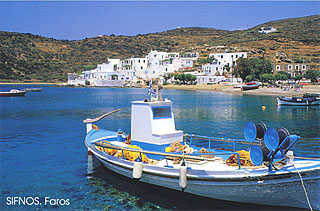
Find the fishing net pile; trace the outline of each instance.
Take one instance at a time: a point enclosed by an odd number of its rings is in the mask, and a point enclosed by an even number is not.
[[[184,144],[184,145],[179,142],[175,142],[170,145],[170,146],[165,148],[165,152],[181,152],[186,154],[190,154],[195,150],[189,146],[190,145]]]
[[[96,146],[95,146],[98,150],[103,152],[104,151],[109,155],[111,155],[120,158],[124,158],[127,160],[131,161],[135,161],[139,158],[142,159],[142,162],[147,163],[149,163],[149,159],[148,158],[144,153],[136,152],[125,150],[119,150],[115,149],[107,148],[107,144],[106,147]],[[141,148],[135,145],[128,145],[127,148],[141,150]],[[100,144],[104,144],[102,141]]]
[[[254,166],[251,161],[250,158],[250,154],[249,152],[244,150],[239,150],[241,151],[235,151],[239,154],[240,162],[241,166]],[[236,154],[232,154],[226,161],[226,164],[230,166],[237,166],[238,164],[238,159]]]

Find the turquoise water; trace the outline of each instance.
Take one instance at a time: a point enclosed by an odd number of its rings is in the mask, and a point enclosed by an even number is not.
[[[89,178],[87,174],[87,151],[83,143],[85,135],[85,125],[81,122],[88,117],[92,118],[120,107],[120,112],[99,122],[98,127],[114,130],[121,128],[126,132],[130,132],[130,101],[147,98],[147,91],[143,89],[91,88],[68,88],[44,87],[41,93],[27,93],[25,97],[0,98],[1,111],[0,120],[0,190],[1,194],[0,203],[0,210],[38,209],[93,210],[113,209],[117,210],[160,209],[197,210],[201,209],[220,210],[271,210],[275,208],[255,205],[248,205],[202,198],[128,180],[109,171],[104,168],[98,168]],[[305,108],[301,107],[277,107],[275,97],[265,96],[239,96],[203,91],[163,90],[163,96],[173,101],[176,121],[176,127],[189,133],[213,136],[234,138],[243,137],[243,128],[247,121],[264,121],[269,127],[286,127],[291,133],[301,135],[304,139],[295,146],[296,156],[320,157],[319,147],[320,135],[320,107]],[[26,196],[40,197],[39,201],[44,202],[44,197],[70,199],[70,206],[36,206],[6,206],[6,198],[10,196],[28,197]],[[13,87],[0,86],[2,91]],[[261,109],[262,105],[266,106],[265,110]]]

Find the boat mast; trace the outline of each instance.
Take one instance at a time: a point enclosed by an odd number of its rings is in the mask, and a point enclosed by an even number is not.
[[[152,78],[150,81],[150,83],[148,91],[148,95],[150,95],[150,101],[162,101],[162,96],[160,90],[161,88],[159,84],[158,79],[153,80]],[[153,88],[153,86],[154,85],[157,87]]]

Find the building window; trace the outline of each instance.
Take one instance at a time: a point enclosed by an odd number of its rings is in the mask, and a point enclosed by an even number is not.
[[[223,55],[221,55],[221,58],[223,58]]]
[[[279,72],[280,68],[280,65],[277,65],[276,67],[276,71],[277,69]]]
[[[236,55],[236,58],[238,58],[238,55]]]
[[[306,70],[306,66],[304,65],[302,65],[302,70]]]
[[[292,70],[292,65],[288,65],[288,70]]]
[[[140,63],[140,60],[138,60],[138,63]]]
[[[299,65],[295,65],[295,70],[299,70]]]

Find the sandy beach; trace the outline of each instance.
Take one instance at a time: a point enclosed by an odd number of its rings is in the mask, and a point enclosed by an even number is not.
[[[202,90],[213,91],[222,92],[239,95],[247,94],[256,95],[263,95],[280,96],[284,95],[289,96],[294,95],[298,95],[306,93],[320,93],[320,85],[311,85],[305,86],[298,91],[294,89],[290,89],[287,91],[282,90],[284,89],[276,88],[269,88],[265,87],[257,89],[245,91],[241,91],[241,89],[239,88],[234,88],[231,86],[216,84],[214,85],[166,85],[165,84],[164,89],[171,89],[192,90]]]

